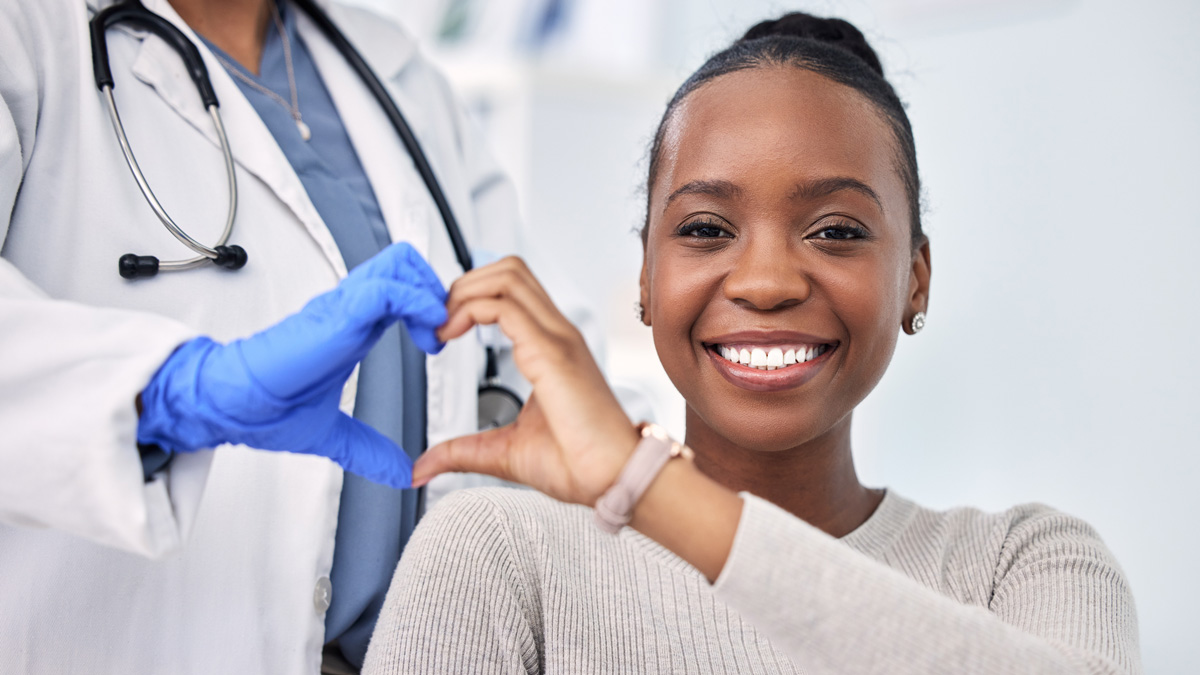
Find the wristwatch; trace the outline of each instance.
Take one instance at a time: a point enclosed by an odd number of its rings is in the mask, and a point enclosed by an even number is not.
[[[597,501],[594,507],[595,521],[598,527],[608,533],[615,534],[630,521],[635,506],[665,465],[672,459],[680,457],[690,461],[694,459],[694,453],[688,446],[672,440],[661,426],[646,421],[636,425],[641,439],[613,485]]]

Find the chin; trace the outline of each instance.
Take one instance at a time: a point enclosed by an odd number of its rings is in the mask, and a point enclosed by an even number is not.
[[[843,425],[823,419],[813,419],[806,415],[782,415],[777,411],[765,411],[761,414],[743,410],[740,414],[727,411],[706,415],[689,406],[687,422],[689,442],[711,443],[723,441],[745,449],[768,453],[784,452],[807,444],[824,436],[840,431]],[[846,415],[844,419],[847,429],[850,415]]]

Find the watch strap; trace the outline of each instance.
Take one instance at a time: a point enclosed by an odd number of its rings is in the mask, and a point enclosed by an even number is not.
[[[668,461],[676,457],[692,459],[693,454],[690,448],[671,439],[662,428],[655,424],[643,422],[637,426],[641,439],[613,485],[597,501],[594,507],[595,521],[598,527],[608,533],[615,534],[631,520],[634,508]]]

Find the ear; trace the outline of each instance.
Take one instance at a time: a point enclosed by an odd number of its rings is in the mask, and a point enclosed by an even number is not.
[[[931,257],[929,239],[923,236],[921,242],[913,251],[907,307],[902,319],[902,330],[909,335],[913,334],[911,326],[912,318],[919,312],[927,313],[929,296],[931,272]]]
[[[639,281],[639,299],[642,309],[642,314],[641,321],[646,326],[651,326],[652,309],[650,299],[648,276],[648,268],[647,257],[644,252],[642,266]]]

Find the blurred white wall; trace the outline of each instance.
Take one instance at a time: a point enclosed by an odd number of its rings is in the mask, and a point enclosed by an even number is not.
[[[420,34],[484,118],[500,156],[518,179],[531,228],[593,302],[607,329],[609,371],[615,380],[650,393],[659,417],[682,432],[682,403],[660,371],[646,330],[632,320],[641,245],[631,232],[640,222],[645,149],[667,96],[703,59],[756,21],[792,8],[847,17],[871,36],[911,113],[925,186],[935,274],[928,328],[918,337],[903,339],[888,377],[856,414],[856,450],[861,473],[868,484],[885,485],[934,508],[968,503],[995,510],[1023,501],[1042,501],[1083,517],[1096,526],[1126,568],[1138,602],[1145,665],[1150,673],[1193,673],[1200,658],[1193,608],[1200,599],[1195,487],[1200,475],[1200,361],[1195,344],[1200,324],[1200,4],[1194,0],[1119,2],[1115,0],[856,0],[792,3],[751,0],[578,0],[566,3],[558,29],[540,43],[528,36],[545,1],[361,0],[397,17]],[[458,42],[437,42],[448,7],[460,12]]]

